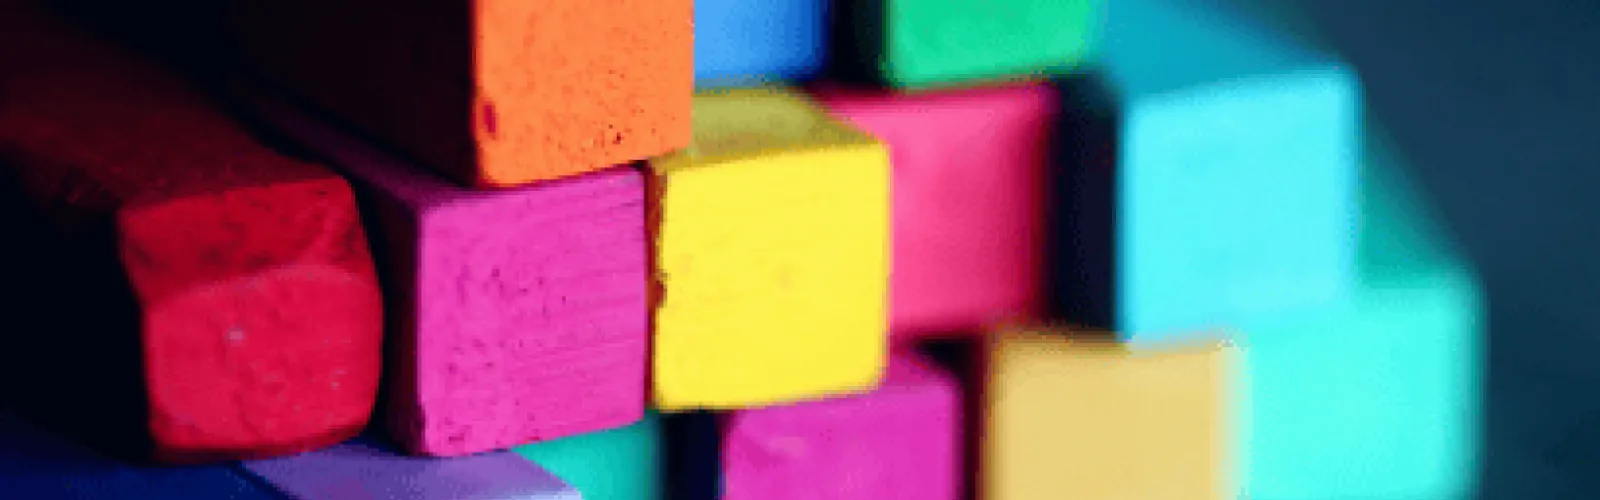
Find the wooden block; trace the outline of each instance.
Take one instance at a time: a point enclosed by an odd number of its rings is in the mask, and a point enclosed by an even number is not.
[[[769,0],[762,2],[744,2],[737,0],[695,0],[695,71],[696,85],[702,87],[742,85],[763,81],[809,79],[821,70],[826,51],[827,10],[828,2],[824,0]]]
[[[693,0],[540,1],[504,0],[395,2],[378,0],[324,2],[317,0],[243,0],[235,9],[236,33],[245,65],[381,142],[460,183],[478,186],[511,186],[575,175],[665,153],[688,144],[693,70]]]
[[[892,356],[882,386],[871,393],[760,409],[733,411],[723,417],[721,447],[723,500],[832,498],[842,500],[859,499],[908,498],[932,500],[955,500],[960,497],[960,470],[961,391],[955,378],[913,353],[898,352]]]
[[[654,402],[662,410],[733,408],[770,404],[867,389],[877,384],[885,350],[885,303],[888,257],[888,159],[884,148],[869,136],[835,121],[801,95],[777,87],[708,92],[695,97],[695,142],[688,150],[652,161],[656,275],[660,294],[654,316]]]
[[[1233,349],[1217,344],[1170,347],[1129,347],[1104,340],[1074,340],[1058,333],[1030,333],[1006,332],[991,342],[987,391],[987,419],[983,449],[980,496],[992,500],[1103,498],[1229,499],[1226,425],[1228,368]]]
[[[107,500],[166,500],[176,498],[224,498],[234,500],[277,500],[281,498],[269,489],[258,486],[230,466],[216,465],[181,467],[139,466],[121,462],[94,453],[9,414],[0,414],[0,490],[9,498],[36,500],[102,499]]]
[[[295,500],[394,499],[437,500],[580,500],[578,492],[547,471],[509,451],[501,451],[447,459],[416,458],[400,455],[375,442],[362,439],[296,456],[246,462],[241,467]]]
[[[3,383],[17,406],[105,447],[169,461],[200,461],[298,452],[344,440],[366,425],[377,390],[381,349],[381,297],[349,184],[326,168],[282,156],[264,146],[199,93],[157,67],[19,5],[0,8],[0,45],[33,48],[11,54],[0,67],[6,94],[0,109],[0,162],[15,196],[6,196],[18,254],[9,284],[18,326],[3,350]]]
[[[1039,319],[1044,303],[1045,183],[1051,127],[1059,105],[1054,89],[1045,84],[907,94],[870,91],[837,86],[818,88],[817,97],[831,112],[879,138],[891,149],[893,218],[890,324],[894,338],[906,339],[961,332],[977,332],[999,322]]]
[[[1482,462],[1483,397],[1487,346],[1484,295],[1473,271],[1431,209],[1427,196],[1410,181],[1406,164],[1386,148],[1375,151],[1362,172],[1362,211],[1355,300],[1347,306],[1311,314],[1285,314],[1244,323],[1247,402],[1238,413],[1247,417],[1239,449],[1246,450],[1242,493],[1252,498],[1404,498],[1439,500],[1472,497]]]
[[[442,456],[462,455],[622,426],[638,421],[644,413],[648,356],[647,259],[643,174],[626,166],[528,187],[483,191],[455,186],[316,121],[268,95],[256,100],[265,117],[297,142],[322,153],[358,183],[368,212],[380,226],[393,332],[387,412],[394,435],[413,453]]]
[[[662,498],[662,478],[663,466],[661,454],[660,419],[654,412],[648,412],[641,421],[625,427],[514,447],[513,451],[556,475],[581,493],[584,500],[654,500]]]
[[[1360,94],[1357,77],[1342,63],[1302,45],[1263,18],[1196,6],[1188,0],[1129,0],[1112,11],[1108,34],[1121,42],[1106,49],[1106,72],[1072,84],[1066,91],[1069,111],[1060,141],[1072,162],[1062,177],[1061,239],[1074,246],[1061,251],[1058,294],[1073,321],[1117,330],[1130,340],[1159,340],[1167,336],[1235,324],[1261,314],[1324,308],[1346,299],[1352,283]],[[1175,60],[1169,47],[1180,39],[1186,54]]]
[[[980,2],[965,0],[839,0],[833,9],[836,15],[835,57],[845,75],[877,81],[894,87],[915,88],[956,85],[1073,72],[1097,56],[1106,1],[1100,0],[1000,0]]]

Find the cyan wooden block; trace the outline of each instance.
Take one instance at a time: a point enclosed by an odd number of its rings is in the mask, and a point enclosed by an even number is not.
[[[1429,209],[1424,193],[1406,178],[1403,165],[1379,150],[1363,170],[1357,286],[1352,303],[1320,313],[1270,316],[1244,323],[1245,371],[1241,443],[1244,498],[1289,499],[1400,498],[1422,500],[1470,498],[1479,468],[1485,338],[1484,300],[1474,271],[1452,246],[1451,239]]]
[[[1324,308],[1347,297],[1351,280],[1360,104],[1359,84],[1352,71],[1335,57],[1322,54],[1275,28],[1269,17],[1195,0],[1125,0],[1109,8],[1105,65],[1096,75],[1067,83],[1067,119],[1062,128],[1067,163],[1061,183],[1064,214],[1059,219],[1057,297],[1071,319],[1120,332],[1129,340],[1150,340],[1225,326],[1266,313]]]
[[[826,13],[829,2],[825,0],[696,0],[694,49],[696,86],[707,87],[747,84],[760,81],[803,80],[813,76],[822,68],[826,51]]]
[[[533,462],[560,478],[579,492],[584,500],[655,500],[662,496],[661,428],[658,415],[648,411],[642,421],[625,427],[514,447],[512,451]]]

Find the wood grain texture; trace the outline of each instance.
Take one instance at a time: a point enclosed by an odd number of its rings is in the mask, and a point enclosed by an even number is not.
[[[527,187],[487,191],[459,187],[314,120],[286,103],[266,95],[254,101],[264,117],[300,144],[320,153],[356,181],[368,214],[378,223],[393,328],[390,347],[387,412],[394,435],[413,453],[442,456],[468,454],[629,425],[643,417],[648,350],[647,265],[643,174],[625,167]]]
[[[281,156],[264,146],[200,94],[161,69],[24,7],[7,5],[1,30],[5,47],[31,47],[0,60],[0,159],[11,188],[20,195],[6,215],[30,227],[17,242],[34,259],[10,263],[24,278],[11,283],[26,299],[15,307],[24,319],[4,350],[18,359],[6,364],[16,403],[45,413],[66,427],[105,428],[128,425],[103,437],[116,441],[146,441],[156,458],[172,461],[201,461],[296,452],[340,441],[365,426],[377,390],[382,309],[375,274],[350,187],[329,169]]]
[[[244,62],[267,81],[283,86],[356,128],[459,183],[477,186],[510,186],[571,176],[657,155],[685,146],[689,139],[690,101],[693,84],[692,0],[549,1],[481,0],[470,2],[427,0],[322,2],[310,0],[242,0],[233,15]]]

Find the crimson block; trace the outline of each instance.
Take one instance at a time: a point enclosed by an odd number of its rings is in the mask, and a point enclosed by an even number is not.
[[[645,236],[644,181],[640,172],[625,167],[522,188],[495,190],[469,190],[413,167],[313,120],[273,96],[257,93],[262,116],[296,142],[321,153],[356,180],[366,209],[378,224],[393,330],[389,363],[387,415],[396,438],[412,453],[441,456],[462,455],[627,425],[643,418],[648,352],[646,290],[648,263]]]
[[[816,88],[816,95],[830,112],[873,134],[890,146],[892,168],[893,220],[890,325],[895,338],[917,338],[960,331],[973,332],[1003,321],[1036,319],[1043,305],[1045,222],[1044,190],[1050,127],[1058,107],[1056,92],[1048,85],[1036,84],[913,93],[886,92],[834,86]]]
[[[0,46],[29,48],[9,52],[0,69],[6,92],[0,110],[0,165],[8,182],[13,255],[9,295],[14,318],[3,352],[3,384],[13,402],[45,421],[119,451],[171,461],[199,461],[297,452],[341,441],[366,425],[378,384],[381,324],[380,293],[349,184],[326,168],[276,154],[176,76],[25,7],[8,4],[0,10]]]

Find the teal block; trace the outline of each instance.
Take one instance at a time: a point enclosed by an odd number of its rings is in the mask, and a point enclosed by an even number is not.
[[[534,462],[566,482],[579,492],[584,500],[654,500],[662,497],[661,474],[662,470],[659,416],[648,411],[642,420],[629,426],[515,447],[512,451]]]
[[[1269,316],[1244,324],[1245,372],[1240,425],[1243,497],[1255,500],[1383,499],[1438,500],[1471,498],[1479,469],[1485,336],[1484,304],[1476,275],[1452,246],[1449,236],[1430,213],[1421,192],[1408,182],[1399,164],[1380,156],[1368,163],[1363,189],[1357,290],[1351,303],[1319,313]]]
[[[1076,221],[1061,230],[1078,237],[1078,245],[1093,245],[1103,237],[1113,248],[1103,251],[1074,250],[1077,269],[1063,269],[1062,305],[1070,319],[1117,330],[1129,341],[1153,341],[1234,324],[1270,312],[1323,309],[1348,298],[1352,277],[1361,101],[1359,80],[1342,61],[1302,46],[1296,38],[1280,34],[1270,18],[1194,0],[1125,0],[1110,3],[1105,66],[1090,82],[1068,90],[1068,149],[1076,148],[1072,192],[1061,198],[1079,198],[1065,217]],[[1098,220],[1116,221],[1104,234],[1095,228]],[[1115,270],[1096,280],[1097,269]]]
[[[1097,54],[1106,0],[838,0],[838,31],[844,37],[836,40],[833,47],[856,74],[898,88],[932,88],[1033,76],[1068,74],[1081,68]]]

